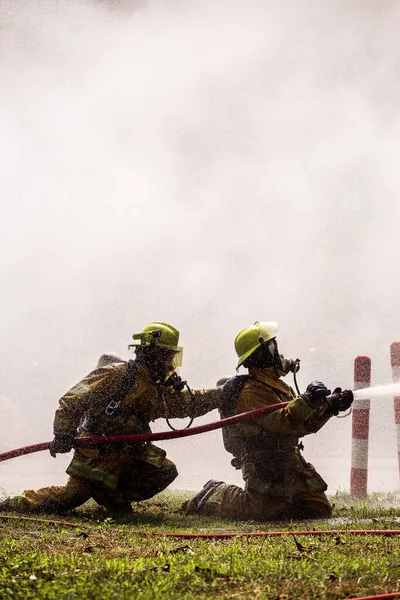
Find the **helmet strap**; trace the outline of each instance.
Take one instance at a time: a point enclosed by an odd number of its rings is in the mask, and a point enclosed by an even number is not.
[[[274,346],[274,350],[272,354],[272,365],[274,370],[277,375],[282,375],[283,367],[282,360],[279,353],[276,338],[273,338],[269,341],[272,342]],[[268,351],[271,352],[269,348],[268,347]]]

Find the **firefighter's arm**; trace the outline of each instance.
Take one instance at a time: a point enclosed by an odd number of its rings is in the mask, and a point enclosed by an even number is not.
[[[314,415],[314,409],[310,408],[301,396],[290,401],[287,406],[262,416],[256,420],[263,430],[272,431],[282,434],[295,434],[299,436],[304,435],[304,423]]]
[[[171,390],[164,394],[164,398],[167,414],[163,415],[169,418],[183,418],[188,417],[193,418],[201,416],[221,406],[224,400],[222,387],[214,388],[190,390],[186,388],[179,392]]]
[[[300,435],[305,435],[318,432],[330,419],[334,415],[330,414],[325,414],[320,417],[319,410],[314,410],[312,415],[304,422],[303,427],[304,432]]]
[[[298,436],[305,435],[306,431],[303,424],[315,414],[316,409],[308,404],[304,398],[300,396],[294,398],[292,393],[288,393],[287,398],[283,398],[272,390],[269,390],[259,384],[253,384],[251,383],[246,385],[239,397],[236,412],[245,412],[270,405],[278,404],[284,401],[288,401],[287,406],[256,418],[251,423],[255,434],[257,430],[271,431],[283,435],[289,435],[294,434]],[[249,422],[246,427],[250,426]]]

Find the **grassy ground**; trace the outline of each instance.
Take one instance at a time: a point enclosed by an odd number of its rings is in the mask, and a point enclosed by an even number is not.
[[[179,506],[193,493],[166,492],[138,505],[134,516],[114,521],[90,503],[63,518],[51,514],[40,517],[73,522],[77,527],[53,525],[36,521],[2,520],[0,514],[0,598],[65,600],[86,599],[107,600],[111,599],[242,598],[283,600],[316,598],[332,600],[395,592],[400,591],[400,536],[327,535],[323,536],[292,535],[254,538],[239,537],[222,540],[193,539],[189,540],[146,536],[145,532],[156,531],[208,533],[316,529],[400,529],[400,496],[373,494],[365,501],[354,501],[344,493],[330,498],[334,504],[334,518],[328,521],[316,521],[284,523],[264,523],[224,521],[208,517],[180,516]]]

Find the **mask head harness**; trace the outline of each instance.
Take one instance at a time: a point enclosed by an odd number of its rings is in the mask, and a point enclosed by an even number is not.
[[[248,369],[251,368],[273,368],[277,373],[283,371],[282,357],[279,354],[276,338],[269,339],[268,341],[264,341],[263,337],[259,337],[258,341],[259,345],[257,349],[243,362],[243,366]]]

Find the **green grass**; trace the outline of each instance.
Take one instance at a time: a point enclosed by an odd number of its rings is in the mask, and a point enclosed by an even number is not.
[[[213,539],[176,539],[163,536],[148,537],[143,532],[158,531],[210,533],[278,530],[331,529],[400,529],[400,497],[396,495],[373,494],[365,501],[354,501],[345,493],[336,494],[331,500],[334,504],[333,520],[283,523],[261,523],[220,520],[209,517],[180,516],[179,506],[192,492],[166,492],[136,506],[136,515],[118,520],[112,519],[91,503],[66,516],[47,515],[39,517],[72,522],[76,527],[53,525],[36,521],[0,520],[0,598],[65,600],[86,599],[107,600],[111,599],[242,598],[284,600],[305,598],[339,599],[400,591],[400,536],[327,535],[323,536],[287,535],[280,537]]]

